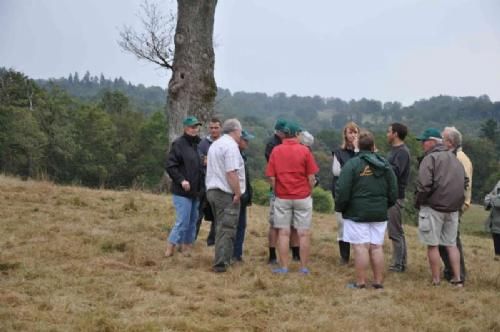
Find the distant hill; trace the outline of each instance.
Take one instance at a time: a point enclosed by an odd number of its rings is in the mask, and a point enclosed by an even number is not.
[[[264,93],[235,92],[219,87],[216,103],[216,112],[224,118],[235,116],[250,123],[270,127],[277,117],[296,120],[313,133],[330,129],[340,130],[347,121],[353,120],[360,125],[371,130],[385,130],[389,123],[399,121],[408,124],[411,131],[417,133],[431,126],[439,128],[453,124],[464,133],[473,136],[479,136],[482,123],[489,119],[500,122],[500,102],[492,102],[487,95],[458,97],[442,95],[416,101],[411,106],[403,107],[399,101],[385,102],[363,98],[359,100],[346,101],[336,97],[304,96],[288,95],[284,93],[277,93],[271,96]],[[92,75],[87,71],[81,79],[78,73],[71,74],[66,78],[35,80],[42,87],[54,84],[65,90],[72,96],[85,101],[95,101],[100,99],[106,90],[119,91],[128,96],[135,109],[147,114],[164,108],[167,96],[166,90],[160,87],[146,87],[141,84],[135,86],[121,77],[113,79]]]
[[[120,188],[134,186],[156,188],[164,167],[164,150],[168,144],[165,111],[166,91],[159,87],[147,87],[126,82],[123,78],[111,79],[93,76],[88,71],[81,79],[78,73],[71,74],[66,78],[34,81],[22,73],[0,67],[0,171],[10,174],[32,177],[42,176],[61,183],[78,183],[95,187]],[[498,180],[500,175],[500,102],[492,102],[487,96],[469,97],[438,96],[417,101],[407,108],[397,101],[383,103],[376,100],[365,99],[345,101],[339,98],[305,97],[280,93],[270,96],[264,93],[233,92],[219,87],[215,108],[216,114],[223,118],[236,117],[240,119],[244,127],[256,135],[248,150],[250,175],[254,179],[264,177],[265,160],[264,153],[266,140],[273,134],[273,125],[277,118],[294,119],[315,136],[314,153],[320,169],[320,185],[325,189],[331,188],[331,149],[341,143],[343,125],[351,120],[374,132],[379,153],[384,155],[388,150],[385,133],[388,125],[393,122],[407,123],[410,132],[407,141],[413,157],[412,164],[414,170],[417,166],[416,157],[422,154],[421,147],[415,138],[423,129],[432,126],[438,128],[454,125],[464,134],[464,150],[474,163],[473,199],[479,202]]]
[[[102,97],[105,91],[109,90],[114,91],[119,91],[125,94],[130,100],[134,109],[136,109],[146,114],[150,114],[156,111],[163,109],[166,101],[166,90],[158,86],[146,87],[143,84],[135,85],[125,81],[122,77],[111,79],[105,78],[103,74],[99,76],[93,76],[87,71],[81,79],[78,73],[70,74],[67,78],[47,79],[39,79],[34,81],[42,87],[48,87],[52,84],[64,90],[70,95],[84,101],[99,101]]]

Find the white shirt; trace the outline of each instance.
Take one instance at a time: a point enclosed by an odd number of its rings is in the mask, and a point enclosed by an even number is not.
[[[228,181],[226,173],[236,170],[238,175],[241,194],[245,192],[246,188],[244,162],[236,142],[231,136],[224,134],[211,145],[208,151],[207,160],[206,186],[207,190],[212,189],[219,189],[228,193],[233,193]]]

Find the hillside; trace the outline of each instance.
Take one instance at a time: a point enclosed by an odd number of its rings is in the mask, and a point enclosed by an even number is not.
[[[353,330],[434,331],[500,331],[500,318],[497,311],[500,304],[500,261],[494,261],[491,238],[465,235],[463,241],[470,278],[464,289],[455,289],[445,283],[438,287],[430,287],[430,276],[424,246],[417,241],[415,228],[407,226],[409,253],[409,271],[404,274],[386,274],[385,290],[351,290],[344,287],[354,276],[353,266],[337,267],[338,254],[334,244],[335,232],[333,215],[314,214],[313,225],[311,276],[303,277],[294,272],[285,277],[272,275],[266,261],[267,208],[256,206],[250,208],[244,263],[233,266],[227,274],[213,274],[210,268],[213,250],[198,242],[191,258],[178,255],[168,259],[163,258],[166,231],[172,226],[174,213],[169,196],[132,191],[93,190],[69,186],[59,186],[46,182],[23,181],[0,175],[0,272],[0,331],[234,331],[294,330],[311,331]],[[467,229],[479,227],[486,214],[477,207],[464,222]],[[204,224],[201,234],[202,240],[206,237],[208,225]],[[390,246],[386,241],[385,248],[387,255]]]

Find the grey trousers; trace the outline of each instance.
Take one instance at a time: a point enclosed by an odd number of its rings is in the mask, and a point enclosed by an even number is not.
[[[216,233],[215,236],[215,251],[214,266],[223,267],[227,267],[230,263],[232,257],[240,209],[240,203],[236,204],[233,204],[233,194],[227,193],[217,189],[211,189],[207,191],[207,199],[211,207],[214,214],[214,220]]]
[[[407,264],[407,248],[404,231],[402,223],[402,213],[403,201],[402,199],[398,199],[395,205],[388,209],[388,233],[389,237],[392,241],[393,246],[392,261],[392,266],[399,268],[405,269]]]

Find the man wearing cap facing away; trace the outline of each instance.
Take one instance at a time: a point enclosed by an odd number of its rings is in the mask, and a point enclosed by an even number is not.
[[[300,268],[299,272],[305,275],[310,274],[307,266],[309,253],[310,239],[310,230],[312,219],[312,200],[311,193],[315,183],[315,175],[319,169],[309,148],[299,143],[298,134],[303,130],[296,124],[288,121],[284,129],[285,137],[282,143],[272,150],[266,170],[266,174],[270,179],[273,190],[276,196],[274,204],[274,228],[278,229],[278,247],[280,267],[273,269],[273,273],[280,274],[288,274],[290,230],[292,226],[297,229],[300,245]]]
[[[424,152],[424,156],[419,167],[416,190],[415,207],[419,209],[418,231],[420,239],[427,247],[427,253],[432,275],[432,285],[439,285],[441,264],[438,246],[441,245],[446,247],[453,276],[450,282],[453,286],[462,287],[464,283],[460,276],[460,255],[456,246],[459,212],[464,202],[465,174],[464,168],[456,156],[443,145],[440,131],[434,128],[428,128],[416,139],[421,141]]]
[[[270,200],[269,215],[268,219],[269,225],[268,239],[269,243],[269,256],[268,263],[272,265],[277,264],[276,247],[278,236],[278,229],[274,227],[274,210],[275,194],[271,187],[270,194]],[[282,140],[286,137],[284,132],[287,122],[283,119],[277,119],[274,127],[275,131],[273,135],[266,144],[265,153],[266,162],[268,162],[271,154],[274,148],[282,143]],[[290,234],[290,245],[292,252],[292,257],[294,261],[300,261],[300,256],[299,237],[296,229],[292,227]]]
[[[169,257],[174,254],[176,247],[180,247],[183,253],[188,256],[195,238],[197,216],[198,218],[199,197],[202,189],[201,162],[197,149],[200,139],[198,135],[201,124],[195,116],[190,116],[183,119],[184,133],[173,142],[166,161],[166,170],[172,181],[173,202],[176,212],[176,220],[167,240],[167,247],[164,256]]]

